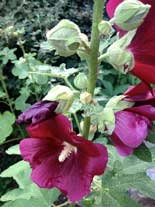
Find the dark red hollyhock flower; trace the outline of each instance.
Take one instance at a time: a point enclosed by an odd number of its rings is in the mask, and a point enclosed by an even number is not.
[[[20,116],[17,122],[22,123],[27,125],[27,132],[31,138],[24,139],[20,143],[20,148],[21,154],[24,160],[29,162],[32,168],[32,172],[31,177],[33,182],[34,182],[39,186],[43,188],[51,188],[56,187],[66,194],[70,200],[73,202],[81,200],[82,198],[90,192],[90,187],[92,180],[95,175],[101,175],[105,170],[108,158],[106,147],[100,144],[96,144],[79,136],[78,137],[74,131],[73,133],[70,121],[63,115],[54,113],[55,106],[56,102],[49,102],[48,108],[46,102],[40,102],[34,105]]]
[[[135,59],[135,64],[134,68],[130,71],[130,73],[138,77],[142,80],[147,82],[148,83],[155,83],[155,37],[155,0],[141,0],[143,3],[152,5],[151,6],[151,8],[149,12],[142,25],[139,27],[135,36],[128,48],[133,54]],[[107,8],[107,12],[110,18],[112,18],[114,14],[114,12],[116,8],[123,0],[109,0],[109,1],[106,8]],[[116,27],[117,31],[119,31],[121,35],[125,33],[118,27]]]
[[[111,134],[111,138],[118,151],[121,155],[126,156],[132,154],[135,148],[142,144],[142,143],[145,139],[146,138],[151,127],[151,121],[155,120],[155,90],[152,90],[148,85],[144,83],[140,83],[139,85],[130,87],[125,93],[124,95],[126,96],[124,100],[135,103],[132,107],[115,113],[116,123],[115,128],[112,135]]]

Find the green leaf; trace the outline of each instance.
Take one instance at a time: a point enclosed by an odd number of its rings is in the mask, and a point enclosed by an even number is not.
[[[20,155],[19,145],[18,144],[13,146],[12,146],[6,150],[6,153],[10,155]]]
[[[78,70],[80,69],[70,68],[66,69],[66,65],[64,64],[62,64],[58,67],[56,67],[48,65],[41,65],[37,68],[36,72],[38,72],[42,75],[46,75],[48,72],[49,76],[57,78],[57,77],[60,78],[58,77],[62,78],[66,78],[80,71]]]
[[[18,97],[16,99],[14,103],[15,103],[16,110],[24,111],[25,110],[29,107],[30,107],[30,104],[26,103],[26,102],[29,97],[31,92],[29,88],[27,87],[23,87],[22,89],[21,87],[20,94],[22,94]]]
[[[8,192],[0,198],[0,200],[4,202],[7,201],[14,201],[20,199],[25,199],[29,200],[30,199],[32,195],[31,196],[31,192],[29,188],[25,189],[21,189],[17,188],[19,189],[15,189]]]
[[[21,95],[18,97],[16,99],[14,103],[15,103],[15,106],[16,110],[24,111],[25,110],[29,107],[30,107],[30,104],[26,103],[26,102],[28,98],[27,96],[26,98],[26,96],[22,94],[23,95]]]
[[[106,190],[108,191],[103,191],[97,198],[95,203],[95,207],[102,207],[100,206],[111,207],[109,206],[114,207],[141,207],[141,206],[131,199],[124,193],[125,194],[121,193],[119,193],[115,190],[116,191],[112,191],[114,192]]]
[[[155,138],[154,134],[155,130],[155,125],[153,125],[152,128],[149,133],[147,137],[147,141],[152,142],[150,143],[155,143]]]
[[[18,76],[19,79],[23,79],[27,78],[29,74],[28,73],[29,69],[29,65],[27,63],[26,59],[22,57],[18,60],[14,61],[15,66],[14,67],[12,70],[12,74],[15,76]]]
[[[13,53],[17,50],[15,49],[10,49],[7,47],[6,47],[1,51],[0,52],[0,60],[1,60],[3,65],[7,64],[10,59],[12,61],[16,59],[16,55]]]
[[[45,203],[39,198],[33,198],[29,200],[22,199],[8,202],[1,206],[4,207],[51,207],[45,204],[47,203]]]
[[[29,164],[24,161],[21,161],[11,166],[0,174],[1,177],[12,177],[15,179],[19,186],[19,188],[12,190],[6,193],[6,194],[1,197],[1,201],[10,201],[3,205],[5,206],[9,205],[8,206],[12,205],[12,206],[17,204],[21,205],[19,201],[23,200],[23,206],[25,207],[25,205],[32,206],[37,204],[37,207],[41,205],[37,203],[38,199],[43,207],[51,207],[52,203],[57,199],[60,194],[59,190],[58,190],[54,188],[50,190],[48,189],[43,189],[39,188],[36,184],[32,183],[31,179],[30,178],[31,170]],[[29,201],[24,201],[27,200]]]
[[[2,115],[0,112],[0,144],[4,142],[8,136],[12,133],[13,130],[12,125],[14,124],[15,120],[15,115],[12,113],[8,111],[5,111]]]
[[[146,146],[147,145],[143,144],[141,145],[137,148],[135,149],[134,154],[136,156],[140,159],[144,161],[151,162],[152,160],[152,155],[150,151]]]
[[[102,80],[102,82],[105,88],[104,91],[107,95],[112,96],[113,94],[113,84],[112,86],[111,82],[104,80]]]
[[[5,170],[0,174],[0,177],[11,177],[15,178],[17,176],[22,172],[27,171],[27,173],[30,168],[29,164],[26,162],[24,161],[20,161],[15,164],[11,166]],[[18,181],[17,179],[16,181]]]
[[[0,87],[0,98],[4,98],[6,95]]]
[[[155,196],[155,183],[152,182],[146,175],[146,173],[138,173],[134,174],[128,174],[121,176],[123,175],[118,175],[114,176],[104,179],[104,177],[103,176],[103,181],[105,188],[109,188],[110,190],[115,191],[117,188],[117,192],[125,192],[130,188],[134,188],[136,189],[144,195],[148,197],[154,198]]]

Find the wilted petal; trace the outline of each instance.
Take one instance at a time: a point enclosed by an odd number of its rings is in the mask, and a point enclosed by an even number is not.
[[[55,110],[58,104],[58,102],[54,101],[40,101],[34,104],[28,109],[24,112],[18,117],[17,122],[19,124],[30,124],[34,125],[46,119],[50,118],[54,114],[54,110]]]
[[[126,111],[120,111],[116,113],[116,124],[114,132],[117,136],[123,143],[129,147],[134,148],[138,147],[144,140],[147,136],[149,128],[150,122],[147,118],[141,115],[134,113]]]

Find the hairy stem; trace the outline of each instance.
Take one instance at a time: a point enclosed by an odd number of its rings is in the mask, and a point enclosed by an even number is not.
[[[88,89],[88,92],[92,94],[92,97],[94,94],[94,90],[96,86],[97,74],[98,67],[99,65],[98,61],[99,49],[100,37],[98,27],[98,25],[102,19],[103,9],[104,4],[104,0],[95,0],[94,3],[93,14],[92,27],[91,36],[90,51],[90,55],[88,61],[87,61],[89,69]],[[90,117],[85,117],[84,121],[83,134],[84,137],[88,138],[89,134],[90,123],[91,123]]]

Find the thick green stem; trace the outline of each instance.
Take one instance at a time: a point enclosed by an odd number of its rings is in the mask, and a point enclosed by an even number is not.
[[[94,0],[93,16],[92,27],[91,36],[90,51],[90,55],[88,61],[89,73],[88,88],[88,92],[92,94],[93,97],[94,93],[94,90],[96,86],[97,75],[98,65],[99,65],[98,62],[99,49],[100,37],[98,29],[98,25],[102,19],[103,9],[104,4],[104,0]],[[83,136],[87,138],[89,136],[90,120],[91,122],[90,117],[85,117],[84,122],[83,132]]]

